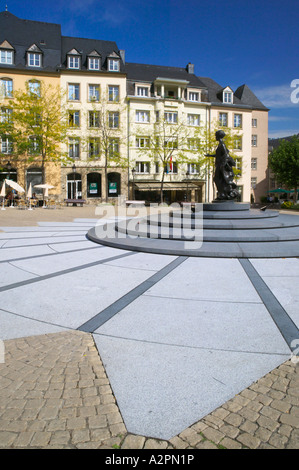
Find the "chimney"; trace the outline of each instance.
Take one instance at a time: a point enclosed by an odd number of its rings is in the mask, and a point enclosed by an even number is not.
[[[194,64],[192,64],[189,62],[187,66],[187,72],[191,74],[194,74]]]
[[[119,53],[123,62],[124,65],[125,63],[125,50],[119,50]]]

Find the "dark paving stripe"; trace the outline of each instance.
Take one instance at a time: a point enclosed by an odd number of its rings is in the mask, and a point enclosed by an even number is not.
[[[78,248],[79,249],[70,250],[62,251],[64,252],[53,251],[53,253],[48,253],[36,255],[27,256],[23,257],[12,258],[4,260],[0,260],[0,264],[19,261],[28,260],[45,257],[60,255],[85,251],[92,250],[99,248],[101,248],[104,246],[98,245],[98,247]],[[51,244],[48,245],[52,245],[52,242]],[[36,245],[39,246],[41,245]]]
[[[272,292],[248,259],[238,259],[249,278],[275,323],[290,349],[290,350],[294,350],[294,345],[299,339],[299,330]]]
[[[177,258],[152,276],[148,279],[129,292],[112,304],[100,312],[77,329],[81,331],[92,333],[110,319],[116,314],[122,310],[167,275],[176,268],[184,262],[188,257],[182,256]]]
[[[0,292],[2,292],[21,287],[39,282],[52,278],[63,275],[75,272],[84,269],[92,267],[122,258],[134,255],[134,252],[126,252],[126,253],[97,261],[78,266],[64,270],[59,271],[45,275],[26,280],[16,283],[1,287],[0,288]]]

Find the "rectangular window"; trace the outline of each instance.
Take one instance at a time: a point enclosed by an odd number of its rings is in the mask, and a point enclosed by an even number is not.
[[[167,162],[165,166],[165,172],[168,174],[177,174],[178,172],[178,166],[176,162]]]
[[[193,174],[199,174],[200,170],[200,165],[196,163],[190,163],[188,164],[187,165],[187,172],[192,175]]]
[[[108,90],[108,100],[111,102],[118,102],[119,100],[119,86],[117,86],[109,85]]]
[[[189,92],[189,101],[198,102],[199,100],[199,93],[197,92]]]
[[[230,92],[224,92],[223,95],[223,102],[226,103],[232,103],[232,93]]]
[[[251,158],[251,170],[257,170],[257,158]]]
[[[241,151],[242,149],[242,137],[240,136],[235,136],[234,139],[233,143],[235,151],[236,150],[237,150]]]
[[[13,81],[10,79],[5,79],[5,78],[0,80],[0,92],[2,97],[12,97],[13,95]]]
[[[89,140],[89,157],[92,158],[99,158],[100,156],[100,140],[97,138],[93,138]]]
[[[252,139],[251,144],[252,142],[252,147],[257,147],[257,135],[252,135]]]
[[[33,136],[29,138],[29,154],[31,155],[35,155],[40,154],[40,141],[38,137],[34,136]]]
[[[68,87],[68,99],[74,101],[79,101],[80,99],[80,85],[78,84],[69,84]]]
[[[98,128],[100,125],[100,113],[97,111],[89,111],[89,127],[94,128]]]
[[[257,126],[257,119],[252,119],[252,127],[256,128]]]
[[[118,59],[109,59],[108,62],[108,70],[111,71],[119,71],[120,67],[120,63]]]
[[[188,143],[188,149],[191,150],[199,150],[200,148],[200,139],[198,138],[188,138],[187,145]]]
[[[39,53],[28,53],[28,66],[37,67],[41,67],[41,54]]]
[[[175,137],[170,137],[165,139],[164,140],[164,147],[166,148],[173,149],[177,149],[178,147],[178,139]]]
[[[199,126],[200,124],[200,115],[194,114],[188,114],[187,117],[187,122],[189,126]]]
[[[89,70],[100,70],[100,59],[98,58],[91,58],[91,56],[88,60],[88,66]]]
[[[13,52],[11,51],[1,50],[0,55],[0,63],[3,64],[13,64]]]
[[[228,114],[226,113],[219,113],[219,125],[223,127],[227,127],[228,125]]]
[[[139,96],[148,97],[149,95],[149,91],[148,87],[142,87],[138,86],[137,89],[137,96]]]
[[[68,68],[73,69],[80,69],[80,57],[78,56],[69,56],[68,59]]]
[[[12,123],[12,116],[13,110],[11,108],[7,108],[3,107],[4,108],[1,108],[0,118],[0,122],[3,123]]]
[[[145,123],[149,123],[150,121],[150,115],[149,111],[136,110],[135,118],[136,122]]]
[[[12,139],[9,137],[3,136],[1,139],[1,152],[4,154],[11,154],[13,151],[13,146]]]
[[[257,184],[257,177],[252,177],[251,180],[251,189],[255,189]]]
[[[69,157],[73,159],[79,159],[80,157],[80,142],[79,138],[70,138],[69,141]]]
[[[111,158],[117,158],[119,155],[119,139],[115,138],[111,139],[109,139],[109,147],[108,151],[110,159]]]
[[[150,172],[150,163],[148,162],[136,162],[136,166],[135,167],[136,173],[144,173],[149,174]]]
[[[79,127],[80,125],[80,111],[70,111],[69,114],[69,126],[72,127]]]
[[[30,80],[28,83],[28,89],[29,93],[35,94],[36,95],[40,97],[41,95],[41,83],[38,81],[34,80]]]
[[[109,112],[108,115],[108,120],[109,128],[115,128],[113,129],[119,128],[119,112]]]
[[[234,114],[234,127],[237,128],[242,128],[242,115],[240,114]]]
[[[176,112],[165,112],[164,114],[164,118],[166,122],[171,124],[175,124],[177,123],[178,113]]]
[[[100,86],[97,84],[90,84],[89,87],[89,101],[94,101],[98,102],[100,98]]]
[[[236,166],[236,170],[238,170],[238,174],[235,176],[238,178],[240,178],[242,174],[242,159],[241,157],[237,157],[236,159],[235,157]]]
[[[149,148],[150,146],[150,138],[148,137],[136,137],[136,148]]]

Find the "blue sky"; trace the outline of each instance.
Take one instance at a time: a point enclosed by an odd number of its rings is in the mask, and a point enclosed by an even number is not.
[[[184,67],[189,62],[195,63],[195,73],[199,76],[212,78],[223,86],[231,86],[234,90],[245,82],[264,104],[270,108],[269,119],[269,137],[280,137],[299,133],[299,70],[298,61],[299,51],[298,40],[299,6],[298,0],[148,0],[72,0],[68,2],[64,0],[57,0],[53,3],[45,0],[0,0],[0,11],[5,10],[7,4],[8,11],[20,18],[61,24],[63,35],[116,41],[119,48],[126,50],[126,61],[143,63]]]

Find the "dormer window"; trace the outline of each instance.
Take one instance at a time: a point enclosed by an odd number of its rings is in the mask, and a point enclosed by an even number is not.
[[[42,67],[42,51],[34,44],[27,50],[27,66],[34,67]]]
[[[97,53],[97,51],[94,51],[88,55],[88,69],[91,70],[95,70],[97,71],[101,69],[101,58],[100,54]]]
[[[231,89],[232,88],[226,87],[223,91],[223,103],[232,104],[233,102],[233,93]]]
[[[150,90],[149,86],[138,86],[140,85],[136,86],[136,95],[142,97],[149,97],[149,94]]]
[[[34,67],[41,67],[41,54],[37,53],[28,53],[28,65]]]
[[[0,46],[0,64],[12,65],[14,61],[14,48],[7,42],[9,41],[4,41]]]
[[[108,71],[117,72],[121,71],[120,70],[120,59],[118,55],[115,52],[109,56],[107,60],[108,60]]]
[[[72,49],[67,55],[67,60],[69,70],[70,69],[80,69],[81,67],[81,56],[77,50],[76,49]]]

